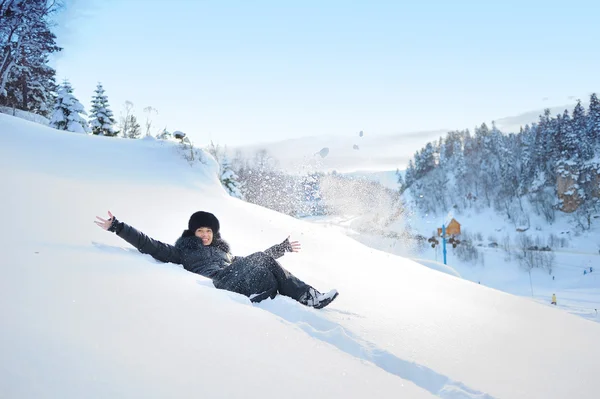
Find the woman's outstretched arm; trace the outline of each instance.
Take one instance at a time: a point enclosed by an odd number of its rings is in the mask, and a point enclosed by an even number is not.
[[[295,241],[289,242],[289,236],[281,243],[273,246],[264,251],[266,254],[271,256],[276,259],[281,257],[287,252],[299,252],[301,248],[299,241]]]
[[[110,211],[108,211],[109,219],[104,219],[97,216],[96,224],[103,229],[115,233],[136,248],[142,253],[151,255],[154,258],[162,262],[180,264],[182,263],[182,255],[180,250],[171,245],[153,239],[125,223],[118,221]]]

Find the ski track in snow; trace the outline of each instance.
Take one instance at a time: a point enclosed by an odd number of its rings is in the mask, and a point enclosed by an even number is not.
[[[321,316],[317,312],[327,313],[336,311],[332,309],[324,309],[317,311],[303,306],[286,297],[279,300],[268,300],[255,305],[280,317],[290,323],[296,325],[312,337],[328,343],[348,354],[359,359],[368,361],[382,369],[405,380],[411,381],[416,385],[441,398],[448,399],[465,399],[470,398],[493,399],[495,397],[468,387],[460,382],[455,381],[427,367],[400,358],[391,353],[363,340],[341,326]],[[286,302],[285,306],[281,306],[284,299]]]
[[[338,311],[334,309],[314,310],[299,304],[290,298],[279,296],[274,300],[268,300],[253,305],[271,313],[298,327],[314,338],[332,345],[355,358],[371,362],[376,366],[396,376],[409,381],[435,395],[444,399],[495,399],[487,394],[468,387],[462,383],[453,380],[427,367],[403,359],[362,339],[338,324],[320,315]],[[92,245],[101,251],[105,252],[138,256],[142,254],[136,249],[104,244],[92,241]],[[227,291],[222,292],[236,302],[247,305],[252,303],[245,296]],[[208,279],[196,281],[201,286],[213,287],[212,282]],[[356,313],[342,312],[353,317],[364,317]],[[154,260],[148,254],[149,262]]]

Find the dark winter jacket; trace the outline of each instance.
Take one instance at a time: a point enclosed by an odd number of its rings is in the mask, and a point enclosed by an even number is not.
[[[112,231],[136,248],[142,253],[147,254],[162,262],[179,264],[189,271],[213,279],[225,268],[236,262],[242,261],[245,257],[233,257],[228,252],[229,246],[224,240],[217,238],[210,246],[204,246],[200,238],[193,236],[183,236],[179,238],[174,246],[153,239],[132,227],[114,218],[109,231]],[[291,246],[288,239],[264,251],[266,255],[276,259],[291,251]]]

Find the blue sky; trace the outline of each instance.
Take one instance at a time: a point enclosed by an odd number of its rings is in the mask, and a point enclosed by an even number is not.
[[[582,0],[572,7],[557,1],[504,1],[494,4],[478,1],[296,1],[91,0],[70,2],[60,19],[56,34],[63,51],[55,60],[58,79],[69,78],[77,96],[87,109],[97,82],[102,81],[114,113],[118,116],[126,99],[132,101],[141,120],[144,106],[156,107],[155,126],[187,132],[199,145],[211,140],[222,145],[237,145],[299,137],[324,135],[387,134],[447,128],[465,128],[496,119],[546,107],[573,103],[574,97],[587,101],[591,92],[600,91],[597,17],[600,13],[600,4]]]

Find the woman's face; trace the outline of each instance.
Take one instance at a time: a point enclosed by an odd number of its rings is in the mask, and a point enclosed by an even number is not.
[[[197,237],[201,238],[203,245],[207,246],[211,244],[213,240],[213,233],[211,228],[205,227],[201,227],[196,230],[195,235]]]

